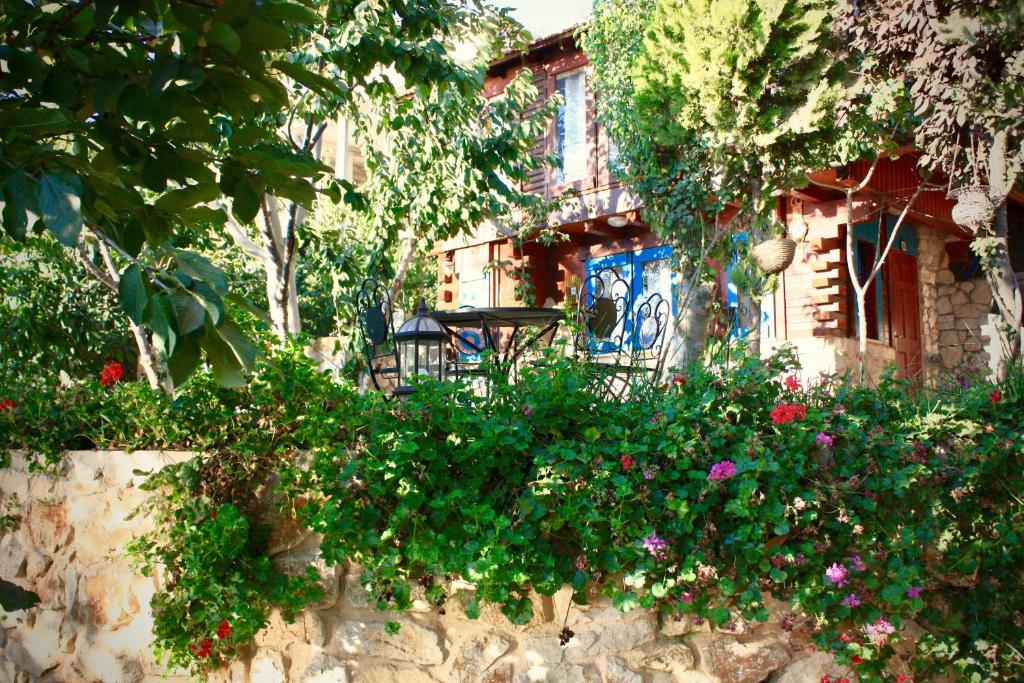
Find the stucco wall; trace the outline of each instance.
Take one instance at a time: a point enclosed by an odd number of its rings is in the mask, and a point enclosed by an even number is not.
[[[525,626],[513,626],[495,607],[484,605],[479,620],[466,619],[463,607],[473,588],[467,584],[440,609],[419,602],[411,612],[399,616],[374,610],[360,584],[358,567],[328,567],[318,562],[327,592],[323,601],[288,625],[276,615],[243,659],[210,678],[234,682],[381,683],[576,681],[647,683],[751,683],[768,680],[778,683],[818,683],[824,674],[850,675],[810,647],[810,622],[775,604],[767,624],[749,624],[737,619],[721,631],[694,620],[663,619],[653,611],[620,612],[599,597],[586,607],[573,605],[568,587],[551,597],[533,596],[535,619]],[[42,603],[29,611],[7,616],[0,624],[0,681],[16,683],[31,681],[122,682],[186,680],[159,667],[150,652],[150,598],[160,588],[159,579],[134,575],[122,552],[128,540],[147,527],[146,519],[126,519],[144,498],[133,470],[148,470],[189,457],[180,453],[72,452],[62,477],[29,474],[22,458],[15,456],[12,469],[0,470],[0,504],[21,515],[20,526],[0,535],[0,575],[39,593]],[[297,569],[317,560],[317,538],[283,526],[271,538],[277,566]],[[388,618],[402,623],[398,636],[384,632]],[[558,644],[563,624],[575,633],[566,646]]]

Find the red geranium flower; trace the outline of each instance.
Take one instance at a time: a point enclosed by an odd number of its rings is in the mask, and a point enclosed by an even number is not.
[[[207,638],[201,641],[197,647],[193,648],[193,651],[196,656],[201,659],[208,657],[212,647],[212,643],[211,639]]]
[[[9,409],[12,410],[17,406],[12,400],[8,399],[0,400],[0,411],[5,411]]]
[[[993,404],[1001,402],[1002,398],[1001,393],[998,389],[994,389],[989,395],[990,399]]]
[[[855,666],[859,665],[859,664],[863,663],[864,660],[860,657],[856,655],[855,655],[851,657],[851,663]]]
[[[634,465],[634,460],[631,456],[627,455],[623,455],[620,459],[620,461],[623,471],[627,471]]]
[[[781,403],[771,410],[770,416],[774,424],[784,424],[789,423],[799,418],[802,420],[806,418],[807,410],[806,406],[795,404],[791,404]]]
[[[100,384],[105,387],[113,384],[122,380],[124,373],[124,368],[119,362],[113,361],[109,361],[100,372]]]
[[[795,376],[791,375],[785,378],[784,383],[787,388],[793,391],[797,391],[801,389],[801,385],[799,380]]]
[[[672,379],[672,384],[675,386],[685,386],[687,382],[687,377],[683,374],[676,374]]]
[[[231,634],[231,628],[229,622],[226,620],[222,620],[216,633],[217,637],[222,640],[227,639]]]
[[[895,680],[895,683],[913,683],[912,677],[906,674],[898,674]]]

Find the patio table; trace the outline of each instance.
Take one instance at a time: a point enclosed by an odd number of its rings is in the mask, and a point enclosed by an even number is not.
[[[492,351],[501,363],[514,363],[530,348],[545,336],[552,340],[565,313],[562,309],[535,307],[503,307],[467,308],[434,311],[430,315],[441,324],[452,339],[457,341],[464,349],[469,349],[478,354],[486,350]],[[527,328],[539,328],[537,332],[525,338],[520,332]],[[477,338],[467,333],[466,329],[478,329],[482,332]],[[508,329],[507,336],[501,333]]]

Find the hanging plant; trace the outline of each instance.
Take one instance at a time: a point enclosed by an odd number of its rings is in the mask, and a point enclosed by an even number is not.
[[[956,204],[951,211],[951,217],[955,223],[976,233],[990,226],[994,217],[996,207],[990,197],[987,187],[973,184],[955,189],[948,193],[948,198],[956,200]]]
[[[769,239],[752,247],[750,251],[750,256],[758,268],[768,275],[780,273],[790,266],[794,259],[797,245],[795,241],[785,236]]]

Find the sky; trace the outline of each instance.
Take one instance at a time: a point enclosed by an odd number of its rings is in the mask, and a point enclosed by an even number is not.
[[[498,0],[495,4],[499,6],[513,8],[513,15],[522,22],[535,38],[557,32],[577,23],[584,19],[592,4],[592,0]]]

